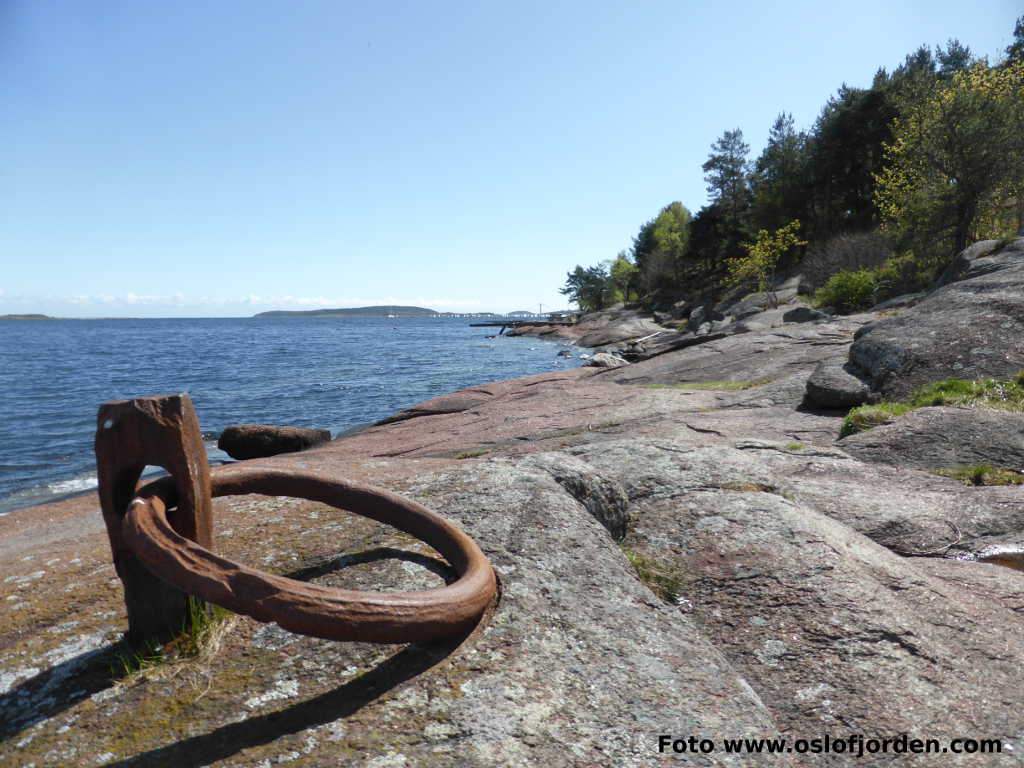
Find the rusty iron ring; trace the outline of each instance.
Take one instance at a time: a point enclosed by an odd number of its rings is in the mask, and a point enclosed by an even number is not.
[[[490,564],[475,542],[456,525],[422,506],[385,491],[305,472],[234,468],[212,475],[212,496],[255,494],[296,497],[321,502],[395,527],[432,546],[451,564],[460,577],[449,586],[414,592],[366,592],[322,586],[268,574],[220,556],[173,531],[165,512],[175,505],[177,493],[173,478],[167,477],[139,488],[124,518],[122,529],[125,541],[138,558],[160,578],[207,601],[263,621],[273,621],[289,631],[328,639],[396,643],[436,640],[453,636],[473,627],[495,594],[496,580]]]

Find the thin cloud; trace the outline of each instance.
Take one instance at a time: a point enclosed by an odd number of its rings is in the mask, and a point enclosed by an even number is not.
[[[370,297],[348,296],[326,296],[264,295],[252,294],[230,297],[204,296],[187,296],[180,292],[169,294],[138,294],[132,291],[122,295],[99,294],[95,295],[79,294],[68,296],[36,296],[12,295],[0,290],[0,300],[4,303],[45,303],[49,305],[67,305],[79,307],[98,306],[109,308],[114,306],[158,308],[163,307],[181,309],[185,308],[242,307],[251,308],[255,307],[283,309],[292,308],[337,308],[383,305],[420,306],[431,308],[455,310],[468,310],[484,308],[485,302],[477,298],[459,299],[448,297],[404,297],[398,296]]]

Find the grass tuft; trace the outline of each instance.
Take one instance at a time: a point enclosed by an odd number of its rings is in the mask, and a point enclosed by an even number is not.
[[[225,609],[189,595],[187,605],[188,614],[181,631],[175,638],[164,644],[154,644],[132,650],[120,656],[112,674],[122,678],[130,678],[159,670],[177,663],[210,656],[216,652],[230,624],[226,619],[234,614]]]
[[[480,457],[488,453],[490,449],[480,448],[456,454],[454,458],[458,460]]]
[[[914,392],[909,402],[914,407],[953,405],[994,410],[1002,410],[1024,412],[1024,371],[1020,371],[1014,378],[1008,380],[994,379],[983,379],[968,381],[957,379],[948,379],[925,386]]]
[[[678,569],[662,567],[656,562],[640,553],[623,548],[623,552],[636,571],[638,576],[659,598],[668,603],[677,604],[679,599],[684,580],[684,573]]]
[[[849,411],[843,420],[840,430],[840,438],[861,432],[892,421],[897,417],[913,409],[911,405],[904,403],[897,403],[883,402],[878,404],[860,406]]]
[[[1009,379],[980,379],[974,380],[948,379],[930,384],[916,390],[906,402],[884,402],[874,405],[865,405],[852,409],[844,419],[840,431],[841,438],[890,422],[898,416],[917,408],[935,406],[955,406],[991,410],[1000,410],[1024,413],[1024,369]]]
[[[991,486],[1024,485],[1024,473],[1009,469],[994,467],[982,464],[953,469],[933,470],[935,474],[959,480],[966,486]]]

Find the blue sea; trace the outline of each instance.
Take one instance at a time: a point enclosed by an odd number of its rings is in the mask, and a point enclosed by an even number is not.
[[[497,328],[472,328],[464,318],[235,318],[223,319],[0,320],[0,514],[96,487],[93,446],[97,408],[105,401],[157,394],[188,392],[197,411],[212,462],[228,460],[216,447],[216,438],[224,427],[241,422],[327,428],[336,436],[439,394],[483,383],[580,365],[578,353],[568,358],[556,355],[565,344],[524,337],[488,338]]]

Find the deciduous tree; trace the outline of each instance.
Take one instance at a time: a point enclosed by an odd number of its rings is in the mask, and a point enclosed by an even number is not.
[[[1024,60],[1017,60],[999,68],[979,61],[966,70],[955,72],[947,82],[938,84],[930,95],[911,105],[893,122],[893,140],[885,145],[885,167],[876,177],[876,204],[889,228],[908,246],[931,253],[917,253],[922,257],[934,255],[944,256],[963,249],[970,240],[1010,234],[1020,226],[1018,204],[1024,189]]]

